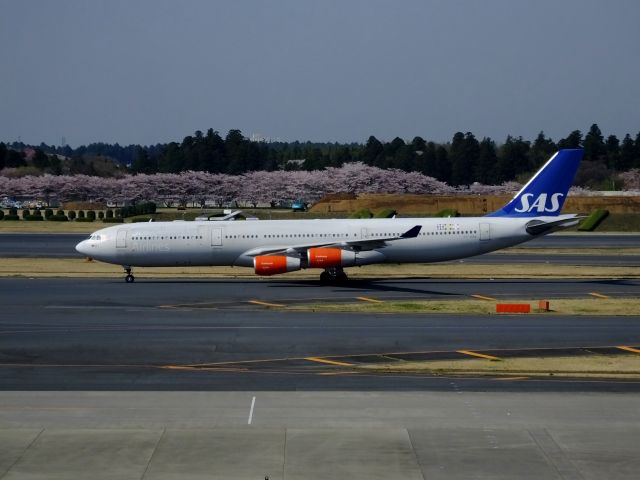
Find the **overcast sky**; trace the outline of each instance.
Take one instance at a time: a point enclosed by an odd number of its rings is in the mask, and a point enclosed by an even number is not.
[[[637,133],[640,129],[640,2],[636,0],[598,1],[581,0],[483,1],[373,0],[183,1],[0,0],[0,140],[60,144],[62,136],[73,146],[96,141],[149,144],[179,140],[197,130],[213,128],[224,134],[233,127],[247,135],[257,132],[282,140],[365,141],[370,134],[384,140],[421,136],[429,140],[448,141],[456,131],[471,131],[478,137],[489,136],[502,143],[507,134],[532,138],[542,129],[556,140],[574,129],[587,130],[594,121],[607,134]]]

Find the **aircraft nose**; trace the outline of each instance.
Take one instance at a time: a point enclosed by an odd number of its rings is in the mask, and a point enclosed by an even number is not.
[[[75,246],[76,251],[83,255],[88,256],[89,256],[89,246],[87,240],[84,240],[80,242]]]

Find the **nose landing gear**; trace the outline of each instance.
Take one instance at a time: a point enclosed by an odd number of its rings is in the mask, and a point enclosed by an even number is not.
[[[125,282],[128,283],[133,283],[135,279],[131,272],[131,267],[127,266],[123,266],[124,269],[127,275],[125,277]]]
[[[323,284],[331,284],[335,285],[347,283],[348,277],[344,271],[342,267],[332,267],[326,269],[320,275],[320,282]]]

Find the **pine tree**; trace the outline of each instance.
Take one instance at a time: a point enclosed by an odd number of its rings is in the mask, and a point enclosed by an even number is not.
[[[583,142],[584,154],[584,158],[587,160],[596,161],[600,161],[604,160],[605,147],[602,133],[597,124],[593,124],[590,128],[589,132],[586,135]]]
[[[581,148],[582,144],[582,134],[580,130],[575,130],[570,133],[568,137],[561,139],[558,143],[558,149],[570,149]]]
[[[605,149],[606,163],[609,168],[617,169],[620,162],[620,142],[618,138],[614,135],[609,135],[606,140],[604,147]]]
[[[621,171],[625,171],[630,169],[634,167],[636,159],[636,149],[634,141],[629,134],[626,134],[622,141],[622,145],[620,149],[620,158],[618,164],[616,168]]]
[[[558,148],[552,139],[546,137],[542,130],[538,135],[533,143],[529,152],[529,160],[532,168],[535,170],[539,169],[551,156]]]
[[[479,143],[475,137],[470,131],[465,134],[457,131],[452,140],[449,156],[451,164],[451,182],[455,185],[470,185],[473,181],[475,166],[477,163],[480,149]]]
[[[485,137],[480,143],[478,161],[475,168],[475,181],[479,182],[486,185],[489,185],[494,183],[495,176],[494,171],[496,167],[497,159],[496,146],[494,141],[487,137]]]
[[[362,161],[366,164],[371,166],[377,163],[380,156],[384,157],[384,148],[381,142],[374,137],[375,136],[370,136],[366,144],[362,153]]]

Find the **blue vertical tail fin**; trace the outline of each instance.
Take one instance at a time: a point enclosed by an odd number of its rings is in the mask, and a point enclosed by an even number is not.
[[[545,216],[557,216],[561,211],[583,155],[583,149],[563,149],[555,153],[544,165],[513,198],[510,202],[500,209],[486,216],[530,217]]]

